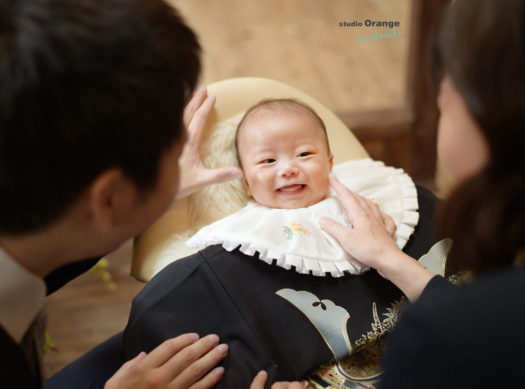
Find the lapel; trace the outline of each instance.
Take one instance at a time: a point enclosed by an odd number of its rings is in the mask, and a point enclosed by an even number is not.
[[[45,308],[40,311],[24,336],[21,344],[17,344],[6,332],[0,325],[0,350],[2,350],[0,357],[0,389],[20,388],[29,389],[41,389],[43,376],[42,371],[43,364],[42,363],[44,336],[46,325],[46,313]]]

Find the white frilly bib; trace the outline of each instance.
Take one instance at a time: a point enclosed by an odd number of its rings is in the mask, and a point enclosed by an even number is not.
[[[208,245],[221,244],[226,250],[231,251],[237,248],[246,255],[255,256],[258,252],[260,260],[288,269],[294,268],[299,273],[324,276],[329,274],[334,277],[341,277],[346,272],[352,274],[361,274],[369,268],[349,257],[337,240],[319,228],[319,219],[323,216],[329,217],[346,226],[350,225],[343,207],[332,191],[332,196],[307,208],[289,209],[272,209],[252,202],[240,210],[201,229],[185,243],[192,248],[201,248]],[[417,193],[413,181],[403,170],[385,166],[380,162],[369,159],[348,161],[333,167],[333,172],[345,186],[361,195],[378,203],[383,211],[392,217],[397,227],[395,238],[398,246],[402,249],[413,232],[418,220],[418,210]]]

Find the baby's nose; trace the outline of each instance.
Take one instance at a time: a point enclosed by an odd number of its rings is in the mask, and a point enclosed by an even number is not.
[[[294,176],[298,174],[298,169],[295,163],[294,163],[290,161],[288,162],[283,162],[280,171],[280,176],[285,177]]]

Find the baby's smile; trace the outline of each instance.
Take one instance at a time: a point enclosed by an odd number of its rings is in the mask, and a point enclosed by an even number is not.
[[[294,184],[290,185],[284,186],[278,188],[276,191],[283,195],[295,195],[301,193],[302,193],[306,186],[305,184]]]

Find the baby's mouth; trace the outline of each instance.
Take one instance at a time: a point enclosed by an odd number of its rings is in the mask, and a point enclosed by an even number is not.
[[[286,194],[292,194],[300,191],[306,187],[306,185],[302,184],[294,184],[292,185],[284,186],[277,189],[277,191]]]

